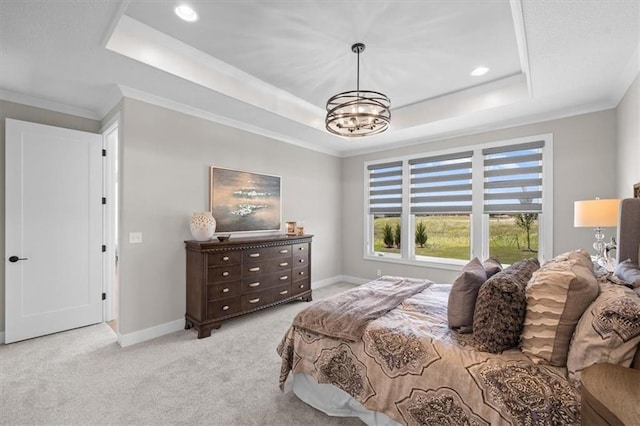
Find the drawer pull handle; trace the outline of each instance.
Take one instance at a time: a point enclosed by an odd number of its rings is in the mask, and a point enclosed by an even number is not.
[[[288,278],[288,276],[284,275],[286,276],[282,276],[278,279],[283,280],[287,280]]]
[[[299,263],[304,263],[304,259],[299,259]]]
[[[251,272],[256,272],[260,270],[260,267],[253,267],[248,270]]]
[[[226,277],[229,276],[229,272],[227,271],[226,271],[222,273],[222,276]]]
[[[279,293],[281,295],[286,295],[288,292],[288,290],[284,290]]]
[[[260,282],[253,282],[255,283],[251,283],[247,286],[254,288],[252,287],[256,287],[260,285]]]
[[[228,261],[229,259],[229,257],[227,256],[225,256],[223,257],[222,258],[223,261]]]
[[[260,300],[260,298],[254,298],[256,299],[251,299],[250,298],[249,303],[254,304],[259,302]]]
[[[300,285],[299,288],[303,289],[304,287],[304,285]]]
[[[288,262],[283,262],[279,264],[279,266],[284,267],[288,265]]]
[[[248,257],[255,258],[260,257],[260,253],[253,253],[248,255],[250,256]]]
[[[301,251],[306,250],[304,249],[306,248],[302,247],[297,248]]]
[[[302,272],[299,272],[299,275],[303,276],[305,274],[304,271],[300,271]]]
[[[225,311],[229,309],[229,307],[230,306],[226,305],[222,307],[222,310]]]
[[[228,293],[230,290],[229,288],[225,288],[221,291],[224,293]]]
[[[280,250],[279,253],[281,254],[285,254],[289,252],[289,250],[287,249],[282,249],[284,250]]]

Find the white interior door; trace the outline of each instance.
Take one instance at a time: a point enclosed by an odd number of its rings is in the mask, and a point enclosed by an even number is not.
[[[6,123],[5,192],[6,196],[5,243],[5,342],[9,343],[95,323],[102,322],[102,135],[7,119]]]

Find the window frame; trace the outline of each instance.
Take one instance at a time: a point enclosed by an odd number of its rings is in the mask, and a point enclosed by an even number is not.
[[[363,247],[365,260],[371,260],[442,269],[457,270],[475,256],[485,260],[489,255],[489,213],[484,214],[484,149],[523,144],[543,140],[542,157],[542,212],[538,216],[538,258],[542,263],[552,258],[553,248],[553,134],[549,133],[496,141],[468,146],[461,146],[456,148],[369,161],[364,163],[364,236]],[[413,231],[415,224],[416,215],[411,213],[411,171],[409,162],[420,158],[454,154],[472,150],[472,209],[470,213],[470,257],[466,260],[421,256],[416,256]],[[400,254],[375,252],[373,237],[374,215],[369,213],[369,166],[398,161],[402,161],[402,212],[400,213],[402,233]]]

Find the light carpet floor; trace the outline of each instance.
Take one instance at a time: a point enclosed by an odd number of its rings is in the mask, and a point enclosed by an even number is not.
[[[359,419],[330,417],[300,401],[291,391],[290,379],[283,394],[278,387],[280,363],[276,348],[296,313],[309,304],[302,302],[293,302],[227,321],[207,339],[197,339],[194,330],[184,330],[126,348],[120,348],[110,327],[104,323],[8,345],[0,345],[0,422],[11,425],[24,424],[124,424],[255,425],[363,425]],[[314,291],[314,301],[354,287],[347,283],[338,283]]]

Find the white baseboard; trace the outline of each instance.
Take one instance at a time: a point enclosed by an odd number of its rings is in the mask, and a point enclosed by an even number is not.
[[[312,282],[312,289],[317,289],[323,287],[340,282],[347,282],[359,285],[372,281],[370,279],[366,279],[349,276],[343,275],[338,275],[323,280],[317,281]]]
[[[0,333],[0,344],[4,344],[5,342],[5,332],[3,331],[1,332]]]
[[[368,279],[350,276],[343,275],[342,277],[341,275],[341,280],[344,281],[358,285],[361,285],[369,282],[373,280],[372,279]]]
[[[118,342],[121,347],[126,347],[162,336],[171,333],[185,329],[184,328],[185,322],[184,317],[180,319],[141,330],[132,333],[124,334],[118,334]]]

